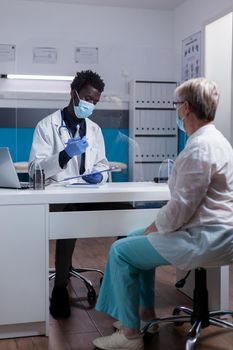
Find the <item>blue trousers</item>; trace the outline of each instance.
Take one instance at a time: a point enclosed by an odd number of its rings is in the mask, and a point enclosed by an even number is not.
[[[143,228],[134,232],[126,238],[116,241],[112,246],[109,253],[106,265],[105,272],[96,306],[96,310],[106,313],[120,321],[125,326],[132,329],[140,329],[139,307],[150,308],[154,308],[155,268],[162,265],[169,265],[170,263],[163,258],[154,248],[144,234]]]

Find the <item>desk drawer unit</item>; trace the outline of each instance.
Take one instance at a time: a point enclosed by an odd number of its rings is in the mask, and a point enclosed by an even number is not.
[[[49,239],[68,238],[102,237],[126,235],[130,232],[136,229],[145,227],[152,223],[156,216],[158,209],[125,209],[121,210],[86,211],[60,212],[50,212],[49,219]]]

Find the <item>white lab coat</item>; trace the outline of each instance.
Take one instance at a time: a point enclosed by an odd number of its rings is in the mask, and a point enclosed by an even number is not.
[[[59,110],[41,120],[37,125],[34,132],[29,161],[29,173],[33,174],[33,166],[35,163],[39,163],[45,174],[45,179],[60,181],[65,178],[79,175],[79,167],[80,157],[74,156],[62,170],[59,164],[59,152],[65,148],[67,142],[70,137],[68,130],[64,127],[60,128],[62,124],[62,118],[61,111]],[[85,155],[85,173],[107,169],[109,165],[105,155],[105,147],[102,132],[99,126],[88,118],[86,120],[86,135],[89,145],[86,150]],[[103,178],[102,182],[106,181],[108,177],[107,173],[103,173]],[[79,135],[78,130],[76,136]],[[83,181],[79,179],[78,181]]]
[[[181,269],[188,269],[200,266],[219,266],[233,262],[233,149],[229,143],[213,124],[209,124],[197,130],[190,136],[184,149],[176,159],[168,185],[171,192],[171,199],[164,207],[160,209],[155,221],[158,232],[148,236],[149,241],[164,258]]]

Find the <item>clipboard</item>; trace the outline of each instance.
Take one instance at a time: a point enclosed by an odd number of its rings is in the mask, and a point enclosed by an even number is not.
[[[93,175],[106,172],[111,172],[118,171],[119,169],[119,167],[116,166],[106,169],[98,171],[96,171],[79,175],[72,177],[65,178],[60,181],[68,181],[74,179],[82,178],[84,176]]]

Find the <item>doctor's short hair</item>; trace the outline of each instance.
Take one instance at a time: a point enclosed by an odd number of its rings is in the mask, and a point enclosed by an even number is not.
[[[198,119],[210,121],[214,120],[219,100],[219,92],[217,84],[213,81],[207,79],[203,77],[199,78],[196,78],[186,81],[176,88],[175,92],[176,100],[181,102],[186,101],[190,104],[191,110],[196,116]]]
[[[93,87],[99,91],[101,93],[103,92],[105,85],[105,84],[101,78],[98,74],[90,70],[86,70],[86,71],[77,72],[76,75],[71,84],[71,89],[76,89],[78,93],[79,93],[82,88],[89,85]]]

